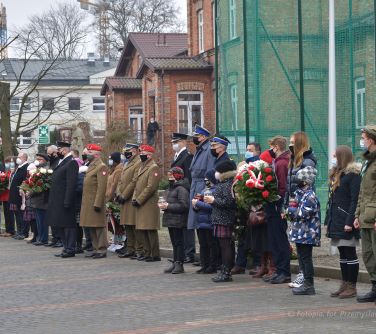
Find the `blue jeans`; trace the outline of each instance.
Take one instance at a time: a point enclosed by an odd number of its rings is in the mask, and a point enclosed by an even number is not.
[[[37,226],[39,240],[37,241],[45,243],[48,242],[48,226],[45,222],[45,218],[46,210],[40,209],[35,209]]]

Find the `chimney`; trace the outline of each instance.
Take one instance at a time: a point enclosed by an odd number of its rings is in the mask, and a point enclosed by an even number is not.
[[[90,52],[88,53],[87,54],[87,64],[91,66],[95,66],[95,54],[94,52]]]
[[[105,56],[103,60],[103,65],[106,66],[110,66],[110,60],[109,56]]]

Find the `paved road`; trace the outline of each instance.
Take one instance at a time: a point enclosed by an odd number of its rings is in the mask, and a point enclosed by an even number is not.
[[[195,266],[186,266],[187,273],[182,275],[171,275],[161,274],[167,262],[147,263],[121,259],[113,255],[105,259],[87,259],[82,255],[69,259],[54,258],[52,249],[28,245],[24,242],[1,238],[0,243],[0,333],[78,333],[135,334],[166,333],[170,334],[193,333],[304,333],[375,333],[376,321],[376,308],[374,304],[358,304],[353,300],[339,300],[328,297],[330,291],[338,286],[338,282],[317,279],[317,296],[291,296],[291,290],[284,286],[274,286],[252,279],[247,275],[234,276],[234,282],[218,285],[210,281],[211,276],[194,274]],[[359,289],[366,291],[369,285],[361,285]]]

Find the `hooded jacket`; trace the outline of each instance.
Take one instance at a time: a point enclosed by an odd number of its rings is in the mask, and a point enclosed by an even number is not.
[[[360,174],[361,166],[356,163],[350,163],[346,168],[340,179],[340,184],[331,195],[329,202],[329,215],[327,233],[329,238],[338,239],[345,239],[349,240],[354,237],[358,239],[360,238],[359,231],[354,229],[350,232],[344,232],[344,225],[353,226],[355,212],[357,204],[361,179]]]

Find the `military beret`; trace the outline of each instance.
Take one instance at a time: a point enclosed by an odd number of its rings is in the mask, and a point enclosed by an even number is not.
[[[86,146],[86,150],[87,149],[91,151],[102,151],[102,147],[96,144],[87,144]]]
[[[141,145],[139,149],[140,149],[140,151],[150,152],[151,153],[155,153],[155,149],[151,146],[147,145]]]

